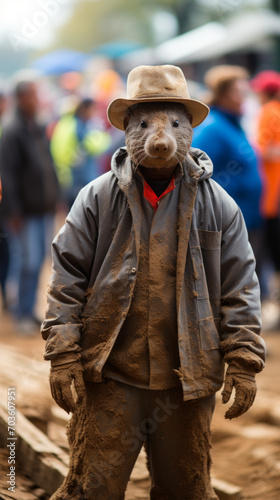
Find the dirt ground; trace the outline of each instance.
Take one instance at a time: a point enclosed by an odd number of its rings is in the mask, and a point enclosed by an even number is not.
[[[257,376],[258,394],[254,405],[247,414],[233,421],[224,420],[225,407],[221,404],[220,394],[217,395],[217,404],[212,425],[213,435],[213,449],[212,453],[213,463],[212,471],[215,478],[227,481],[241,487],[243,492],[243,499],[266,500],[280,500],[280,380],[279,376],[280,356],[280,332],[275,331],[263,335],[267,345],[268,354],[266,369]],[[13,346],[19,352],[29,356],[31,360],[42,360],[44,345],[39,333],[33,337],[27,337],[17,334],[12,320],[8,315],[2,313],[0,317],[0,343]],[[133,480],[128,487],[125,500],[144,500],[149,498],[149,481],[146,470],[144,453],[142,453],[135,470]],[[25,478],[25,488],[16,500],[31,500],[35,498],[46,499],[41,490]],[[47,265],[42,278],[41,291],[38,304],[38,314],[42,315],[45,307],[45,294],[49,265]]]

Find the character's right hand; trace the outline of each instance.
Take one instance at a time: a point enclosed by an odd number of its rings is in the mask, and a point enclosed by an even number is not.
[[[81,363],[76,361],[61,365],[51,367],[50,376],[50,383],[51,393],[53,398],[59,406],[67,412],[74,412],[76,405],[80,404],[85,395],[85,389],[83,377],[83,369]],[[70,388],[73,379],[75,388],[78,398],[76,404],[75,402]]]

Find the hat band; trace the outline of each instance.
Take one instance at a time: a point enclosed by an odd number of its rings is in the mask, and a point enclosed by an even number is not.
[[[148,94],[138,95],[134,97],[127,97],[127,100],[131,99],[132,100],[138,99],[157,98],[167,98],[186,99],[190,99],[189,97],[185,97],[171,94],[160,94],[150,93],[152,94]]]

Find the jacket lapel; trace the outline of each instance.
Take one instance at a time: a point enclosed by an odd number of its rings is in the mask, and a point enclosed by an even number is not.
[[[198,180],[200,176],[198,170],[197,166],[191,161],[184,165],[184,175],[181,183],[178,212],[178,227],[177,231],[178,237],[177,263],[176,276],[176,294],[177,316],[179,319],[179,312],[181,300],[183,284],[190,233],[193,211],[198,188]]]
[[[133,177],[133,172],[132,168],[131,163],[128,156],[125,161],[122,179],[119,180],[119,186],[126,196],[127,200],[132,216],[133,232],[134,230],[137,257],[137,261],[139,259],[140,251],[140,242],[141,232],[142,218],[141,201],[139,191],[136,183]]]

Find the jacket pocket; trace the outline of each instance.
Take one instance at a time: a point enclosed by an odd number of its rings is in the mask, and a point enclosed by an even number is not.
[[[221,280],[221,269],[220,265],[221,259],[221,231],[208,231],[193,229],[190,235],[190,251],[193,269],[194,287],[194,291],[198,300],[210,299],[211,303],[207,309],[207,304],[201,303],[199,307],[200,312],[199,319],[211,316],[218,317],[220,312]]]
[[[199,330],[200,348],[203,350],[212,350],[220,348],[219,326],[220,300],[220,262],[221,240],[221,232],[207,231],[193,229],[190,238],[190,250],[193,269],[193,284],[195,299],[197,322]]]
[[[219,319],[214,319],[213,317],[209,317],[201,320],[199,320],[199,330],[200,346],[202,350],[211,350],[220,349],[220,339],[218,330],[216,325],[219,323]]]
[[[210,231],[198,229],[194,229],[193,231],[196,231],[198,235],[199,242],[202,249],[211,250],[216,250],[221,248],[221,243],[222,231]]]

